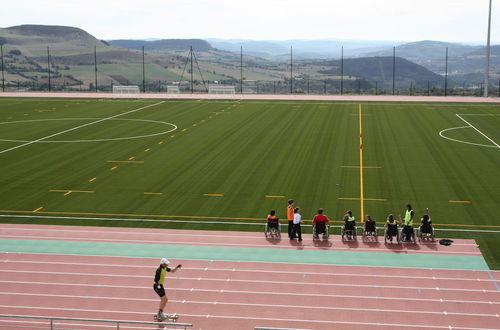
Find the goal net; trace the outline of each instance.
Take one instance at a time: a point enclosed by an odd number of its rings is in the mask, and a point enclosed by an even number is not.
[[[179,86],[167,86],[167,94],[176,95],[180,94],[180,91]]]
[[[113,94],[129,95],[132,94],[132,95],[136,94],[140,94],[140,92],[139,87],[134,85],[135,86],[113,86]]]
[[[226,95],[233,96],[236,94],[235,87],[233,86],[209,86],[208,89],[208,94],[211,95],[215,96],[218,95]]]

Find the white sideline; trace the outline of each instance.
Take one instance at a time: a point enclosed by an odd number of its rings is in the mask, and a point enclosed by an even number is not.
[[[118,117],[131,113],[151,107],[164,103],[166,101],[163,101],[142,107],[122,113],[109,117],[100,119],[96,121],[88,123],[75,127],[56,133],[35,140],[13,147],[0,151],[0,154],[24,147],[56,136],[72,131],[85,127]]]

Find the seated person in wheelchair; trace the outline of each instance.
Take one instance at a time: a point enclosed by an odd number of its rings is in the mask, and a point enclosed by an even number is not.
[[[268,232],[272,229],[270,228],[275,228],[278,232],[279,230],[279,218],[274,214],[276,214],[275,210],[271,210],[269,215],[267,217],[266,231]]]
[[[352,232],[355,230],[355,218],[352,214],[352,210],[348,210],[344,216],[343,220],[344,220],[345,223],[344,228],[346,232],[350,232],[351,234],[347,236],[351,236],[355,233]]]
[[[387,220],[384,226],[387,238],[392,242],[393,237],[398,235],[398,223],[393,215],[394,214],[389,214],[387,218]]]
[[[427,214],[425,214],[421,219],[420,233],[423,234],[432,234],[433,232],[432,222],[430,216]]]
[[[317,238],[319,234],[324,234],[326,237],[327,233],[327,228],[329,224],[329,220],[327,216],[323,214],[324,210],[320,208],[317,213],[314,217],[312,221],[312,222],[314,237]]]
[[[365,218],[364,229],[364,233],[368,235],[376,235],[376,224],[375,222],[370,215],[366,215]]]

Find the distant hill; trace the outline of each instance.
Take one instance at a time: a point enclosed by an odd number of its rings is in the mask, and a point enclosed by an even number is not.
[[[11,46],[13,48],[21,48],[25,54],[31,54],[40,52],[40,49],[48,46],[55,50],[59,49],[63,49],[68,53],[77,53],[84,49],[96,47],[107,47],[104,43],[80,28],[62,26],[28,25],[21,25],[0,29],[0,37],[3,44]]]
[[[460,44],[456,43],[448,43],[437,41],[431,41],[430,40],[403,44],[396,47],[396,56],[401,57],[421,65],[434,72],[442,74],[445,72],[445,64],[446,49],[448,46],[448,73],[452,75],[465,75],[466,78],[470,72],[471,73],[484,70],[485,64],[485,47]],[[492,73],[500,71],[500,45],[493,45],[491,49],[491,67]],[[391,56],[393,52],[393,48],[388,48],[380,51],[364,53],[364,56]]]
[[[113,46],[131,49],[142,50],[143,46],[145,50],[150,51],[166,52],[171,51],[184,51],[189,50],[192,45],[194,51],[209,51],[213,49],[211,45],[207,41],[200,39],[172,39],[150,40],[129,40],[125,39],[123,40],[110,40],[106,42]]]
[[[297,39],[291,40],[266,40],[220,39],[206,39],[213,47],[224,50],[236,53],[240,53],[240,47],[243,47],[244,54],[266,58],[277,57],[275,56],[284,57],[289,56],[291,45],[293,49],[294,56],[302,58],[325,58],[340,57],[342,47],[344,47],[344,56],[358,56],[364,52],[373,52],[383,50],[390,46],[402,44],[401,42],[385,41],[360,41],[335,39],[313,40],[301,40]]]
[[[344,59],[344,76],[350,76],[361,77],[370,82],[376,82],[387,87],[392,83],[393,57],[368,57]],[[441,76],[429,70],[422,66],[409,61],[403,58],[396,57],[395,65],[396,79],[399,84],[407,82],[403,85],[410,85],[410,81],[413,86],[422,88],[426,87],[428,82],[435,83],[443,81]],[[341,71],[341,60],[327,61],[323,63],[332,67],[332,69],[319,71],[319,73],[340,75]]]

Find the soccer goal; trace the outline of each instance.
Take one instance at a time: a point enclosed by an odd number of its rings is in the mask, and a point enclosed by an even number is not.
[[[179,86],[173,85],[169,85],[171,86],[167,86],[167,94],[173,95],[177,95],[181,93],[180,92]]]
[[[208,94],[212,96],[224,95],[233,96],[236,94],[235,87],[233,86],[222,86],[216,85],[218,86],[209,86],[208,89]]]
[[[134,85],[130,86],[113,86],[113,94],[128,95],[135,95],[140,94],[140,90],[138,86]]]

